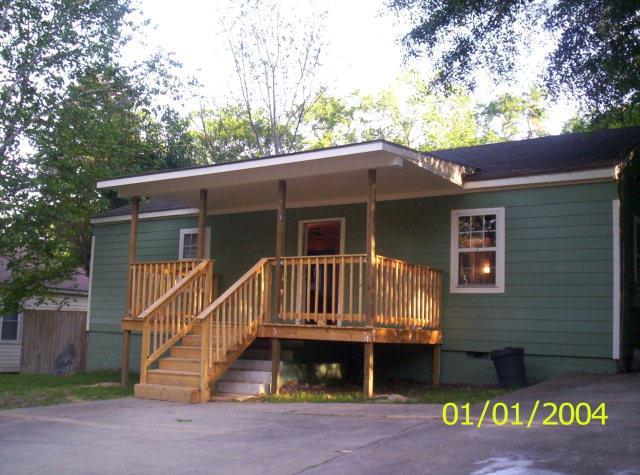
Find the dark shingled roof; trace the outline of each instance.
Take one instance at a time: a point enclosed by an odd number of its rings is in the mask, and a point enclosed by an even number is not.
[[[640,146],[640,125],[621,129],[610,129],[584,133],[574,133],[530,139],[435,151],[426,153],[437,158],[473,168],[475,172],[464,177],[464,181],[472,181],[526,176],[544,174],[571,172],[613,167],[622,161],[623,157],[633,148]],[[182,205],[162,200],[154,200],[141,203],[140,212],[151,212],[184,209]],[[103,212],[98,218],[127,215],[131,213],[130,205],[121,207]]]
[[[432,156],[475,168],[475,173],[465,176],[465,181],[505,178],[554,173],[562,173],[610,167],[614,168],[631,149],[640,145],[640,126],[621,129],[611,129],[585,133],[576,133],[452,149],[429,152]]]
[[[143,213],[174,210],[186,208],[184,207],[186,206],[163,200],[156,199],[152,200],[146,201],[141,201],[139,212]],[[105,211],[97,216],[99,218],[127,215],[131,214],[131,205],[126,205],[117,208]]]

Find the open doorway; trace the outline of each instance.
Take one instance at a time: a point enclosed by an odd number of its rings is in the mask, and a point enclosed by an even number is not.
[[[299,233],[299,254],[306,256],[328,256],[344,254],[344,218],[333,218],[320,220],[305,220],[300,222]],[[337,286],[339,285],[338,278],[338,269],[332,269],[339,264],[325,263],[324,265],[312,266],[304,270],[304,288],[309,287],[309,302],[316,303],[307,307],[307,303],[303,301],[303,306],[309,308],[311,313],[332,314],[337,304],[332,297],[336,295]],[[305,323],[315,323],[315,319],[306,319]],[[328,325],[334,322],[327,321]],[[302,298],[306,300],[306,294]]]

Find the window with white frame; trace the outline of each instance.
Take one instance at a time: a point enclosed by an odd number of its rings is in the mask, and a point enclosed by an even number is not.
[[[179,254],[179,259],[182,260],[197,259],[198,239],[198,228],[180,229]],[[205,235],[205,258],[209,258],[210,254],[211,232],[211,228],[207,227]]]
[[[504,208],[476,209],[453,210],[451,214],[451,266],[450,291],[454,293],[504,293]]]
[[[18,313],[16,313],[0,316],[0,342],[17,342],[19,339],[20,316]]]

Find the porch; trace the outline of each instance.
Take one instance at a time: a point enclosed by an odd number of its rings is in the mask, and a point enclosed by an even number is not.
[[[369,153],[331,152],[322,164],[315,151],[313,167],[303,168],[304,156],[285,165],[280,156],[256,161],[265,163],[262,170],[232,169],[206,184],[200,168],[195,176],[167,176],[177,172],[109,181],[98,185],[104,188],[116,188],[120,195],[131,199],[131,223],[127,301],[122,327],[124,331],[123,382],[127,375],[131,332],[141,332],[142,338],[139,396],[151,385],[162,382],[166,387],[155,396],[170,399],[176,386],[188,388],[185,401],[208,400],[212,385],[257,337],[271,340],[272,390],[278,389],[281,340],[350,341],[364,346],[364,395],[373,395],[373,345],[388,343],[434,345],[433,382],[438,384],[442,338],[440,316],[442,281],[441,271],[428,266],[378,255],[376,251],[376,202],[382,189],[382,199],[391,199],[398,185],[410,193],[447,189],[458,190],[462,171],[457,166],[414,155],[399,147],[391,151],[384,142]],[[206,228],[208,214],[231,212],[235,209],[252,210],[261,198],[267,208],[276,209],[274,257],[263,257],[218,296],[214,260],[207,259]],[[287,194],[291,187],[294,191],[293,207],[299,208],[309,203],[320,204],[337,196],[350,202],[365,201],[366,230],[362,253],[331,252],[310,254],[301,248],[297,255],[285,255],[285,230],[288,205]],[[193,260],[146,262],[137,260],[137,232],[140,196],[174,200],[188,205],[197,203],[197,254]],[[248,182],[254,184],[263,194],[251,193]],[[265,190],[272,185],[275,195]],[[130,180],[138,178],[137,187]]]

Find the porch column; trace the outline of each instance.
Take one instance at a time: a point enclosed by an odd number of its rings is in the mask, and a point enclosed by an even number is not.
[[[375,221],[376,215],[376,169],[368,170],[368,184],[367,199],[366,222],[366,279],[365,308],[367,324],[373,326],[375,322],[375,278],[376,256],[376,233],[375,229],[376,225]]]
[[[284,285],[282,259],[285,248],[285,232],[286,210],[286,180],[278,180],[278,208],[277,215],[276,244],[275,257],[276,261],[275,266],[275,308],[272,315],[277,319],[280,315],[283,302],[283,291]]]
[[[128,282],[126,298],[125,317],[130,318],[135,316],[130,314],[131,302],[131,294],[132,264],[137,260],[137,235],[139,211],[140,197],[136,196],[131,199],[131,215],[130,234],[128,258]],[[121,371],[121,386],[126,387],[128,380],[131,330],[123,330],[123,337],[122,358]]]
[[[372,398],[374,393],[373,389],[374,379],[374,350],[372,342],[365,342],[364,345],[364,372],[363,395],[364,398]]]
[[[201,189],[199,199],[198,229],[197,255],[197,259],[201,260],[205,258],[206,228],[207,196],[207,189]]]

